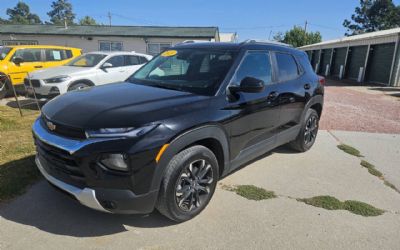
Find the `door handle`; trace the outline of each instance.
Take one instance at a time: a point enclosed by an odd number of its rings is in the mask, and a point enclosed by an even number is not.
[[[34,66],[34,68],[43,68],[43,66]]]
[[[307,83],[307,84],[304,85],[304,89],[309,90],[311,87],[311,85]]]

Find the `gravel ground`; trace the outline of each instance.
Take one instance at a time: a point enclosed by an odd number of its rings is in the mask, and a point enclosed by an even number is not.
[[[400,133],[400,88],[392,88],[349,86],[340,85],[334,82],[328,82],[325,91],[325,96],[324,109],[320,123],[320,128],[324,130],[333,130],[356,131],[378,133],[391,133],[395,134]]]

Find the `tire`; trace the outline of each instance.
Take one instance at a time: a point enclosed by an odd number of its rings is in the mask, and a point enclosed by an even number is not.
[[[196,145],[180,152],[172,158],[168,165],[162,182],[156,207],[160,213],[172,220],[179,222],[190,220],[200,213],[208,204],[214,193],[218,179],[218,163],[216,158],[212,151],[203,146]],[[199,178],[203,174],[204,178]]]
[[[296,139],[288,144],[293,149],[300,152],[305,152],[309,150],[313,145],[315,142],[317,136],[319,125],[319,117],[317,112],[313,109],[308,109],[304,118],[303,122],[302,122],[300,131]]]
[[[70,86],[69,85],[68,92],[71,91],[78,90],[86,88],[91,87],[89,84],[82,82],[79,82],[75,83]]]
[[[10,84],[9,80],[4,77],[0,76],[0,100],[7,96],[9,93],[10,86],[8,85]]]

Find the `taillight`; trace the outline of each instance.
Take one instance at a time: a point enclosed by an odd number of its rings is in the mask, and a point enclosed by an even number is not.
[[[324,77],[320,76],[318,76],[319,80],[319,82],[321,85],[325,85],[326,81],[326,79]]]

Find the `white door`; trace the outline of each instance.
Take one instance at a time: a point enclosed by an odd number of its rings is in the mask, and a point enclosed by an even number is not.
[[[134,73],[144,65],[144,61],[140,56],[132,55],[126,55],[125,58],[125,62],[126,76],[125,80],[126,79]]]
[[[101,67],[98,71],[97,75],[97,79],[96,83],[99,85],[111,83],[120,82],[126,80],[127,70],[125,66],[125,60],[123,55],[117,55],[119,56],[114,56],[108,59]],[[104,67],[106,66],[107,63],[109,67]]]

